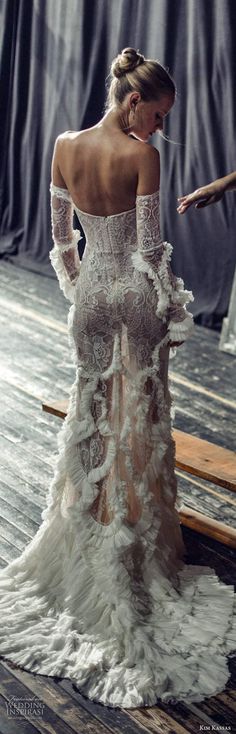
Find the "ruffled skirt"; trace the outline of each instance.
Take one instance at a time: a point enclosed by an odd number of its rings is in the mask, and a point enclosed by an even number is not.
[[[85,369],[78,350],[78,329],[82,329],[78,306],[70,308],[69,325],[77,365],[75,382],[71,390],[68,413],[58,436],[58,457],[40,527],[21,555],[0,572],[0,655],[33,673],[70,678],[86,696],[107,705],[128,708],[153,705],[159,700],[173,702],[198,701],[224,690],[229,676],[227,657],[236,653],[236,599],[233,586],[222,583],[211,568],[184,564],[185,550],[179,521],[174,466],[174,444],[171,436],[170,399],[167,382],[168,352],[166,336],[163,332],[145,367],[139,364],[134,373],[127,357],[127,328],[116,333],[113,343],[112,359],[107,359],[104,339],[97,351],[96,368]]]

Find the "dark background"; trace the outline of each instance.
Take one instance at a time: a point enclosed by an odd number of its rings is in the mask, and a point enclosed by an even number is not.
[[[176,213],[177,196],[236,169],[235,151],[236,95],[235,73],[236,67],[236,1],[230,0],[0,0],[0,48],[1,58],[0,81],[0,134],[1,156],[0,187],[0,256],[11,259],[14,264],[54,276],[47,254],[52,247],[49,199],[50,169],[55,137],[66,129],[81,129],[96,123],[103,113],[105,97],[105,80],[113,57],[126,45],[133,46],[149,57],[157,58],[168,67],[177,84],[178,99],[165,124],[165,131],[176,144],[165,142],[156,135],[155,144],[161,152],[161,171],[162,225],[163,237],[174,245],[173,270],[184,278],[186,287],[193,290],[195,299],[192,309],[197,322],[217,329],[227,311],[236,258],[236,194],[230,191],[222,202],[198,212],[192,209],[182,217]]]

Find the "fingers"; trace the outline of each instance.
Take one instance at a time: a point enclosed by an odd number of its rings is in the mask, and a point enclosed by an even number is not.
[[[219,182],[215,182],[205,187],[200,188],[196,190],[190,194],[178,197],[178,202],[180,202],[177,208],[177,212],[180,214],[184,214],[191,205],[195,204],[195,209],[204,208],[209,205],[219,201],[224,196],[225,190],[222,186],[215,186]]]
[[[177,199],[180,203],[178,207],[177,206],[177,211],[179,214],[183,214],[192,204],[200,200],[202,201],[207,199],[209,195],[205,188],[201,188],[197,189],[193,192],[187,195],[182,196]]]
[[[192,199],[189,197],[185,198],[187,199],[184,198],[182,202],[177,208],[177,212],[180,214],[186,213],[184,212],[194,203],[194,199]]]
[[[179,197],[177,200],[181,202],[179,206],[177,207],[177,211],[179,214],[183,214],[191,205],[195,203],[195,208],[201,208],[207,205],[208,201],[211,197],[205,193],[201,192],[201,190],[197,190],[197,191],[183,197]],[[197,204],[194,202],[198,202]]]
[[[182,213],[191,205],[191,202],[188,202],[188,197],[186,196],[182,196],[184,197],[179,197],[178,200],[180,203],[177,208],[177,212],[181,214]]]
[[[179,197],[178,200],[180,203],[178,207],[177,206],[177,211],[179,214],[183,214],[193,203],[195,199],[194,200],[193,194],[189,194],[182,197]]]
[[[208,193],[205,189],[199,188],[189,194],[179,197],[176,199],[182,203],[186,202],[191,202],[199,199],[205,197]]]
[[[177,207],[177,211],[179,214],[183,214],[187,210],[190,205],[191,204],[185,204],[184,206],[184,204]]]

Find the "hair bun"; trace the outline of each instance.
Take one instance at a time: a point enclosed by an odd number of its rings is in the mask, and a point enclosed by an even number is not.
[[[121,53],[115,58],[112,64],[111,71],[113,76],[119,78],[123,76],[127,73],[134,71],[137,67],[145,62],[145,57],[140,53],[133,48],[128,47],[123,49]]]

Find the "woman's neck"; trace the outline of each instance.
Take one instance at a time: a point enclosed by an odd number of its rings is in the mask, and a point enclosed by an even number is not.
[[[98,126],[115,131],[119,131],[125,133],[123,134],[129,135],[132,131],[132,127],[129,123],[129,112],[121,108],[113,107],[106,112],[104,116],[98,124]]]

